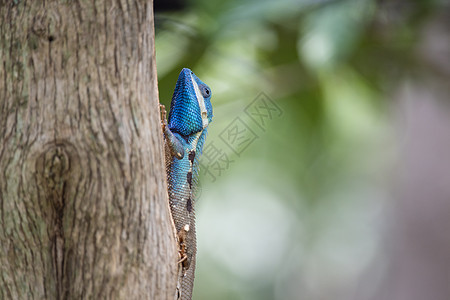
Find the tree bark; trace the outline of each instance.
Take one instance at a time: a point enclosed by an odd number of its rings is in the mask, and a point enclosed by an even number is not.
[[[138,0],[56,1],[17,1],[0,1],[0,299],[172,299],[176,288],[177,251],[167,197],[154,56],[153,7],[151,1]]]

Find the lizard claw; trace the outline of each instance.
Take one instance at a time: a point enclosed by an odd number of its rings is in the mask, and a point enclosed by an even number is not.
[[[187,255],[185,253],[184,256],[178,261],[178,265],[179,264],[183,262],[187,259]]]

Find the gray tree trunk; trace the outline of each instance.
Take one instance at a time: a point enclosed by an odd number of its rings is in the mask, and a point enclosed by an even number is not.
[[[58,1],[17,1],[0,1],[0,299],[172,299],[176,286],[177,252],[167,199],[154,55],[153,5],[151,1],[138,0]]]

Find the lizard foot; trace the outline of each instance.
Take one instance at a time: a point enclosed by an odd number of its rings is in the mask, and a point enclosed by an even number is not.
[[[178,233],[179,247],[179,254],[180,260],[177,262],[182,264],[184,267],[188,267],[189,263],[187,254],[186,243],[186,237],[189,230],[190,229],[188,224],[186,224],[183,228],[182,227]]]

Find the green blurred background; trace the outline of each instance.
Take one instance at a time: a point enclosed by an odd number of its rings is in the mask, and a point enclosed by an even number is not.
[[[370,269],[383,263],[379,257],[390,200],[390,173],[395,166],[397,154],[392,114],[396,91],[405,78],[419,78],[435,72],[422,51],[425,27],[449,5],[443,1],[371,1],[246,0],[242,1],[195,0],[183,2],[156,2],[156,52],[160,101],[168,107],[179,71],[186,66],[212,88],[214,114],[202,160],[200,199],[196,203],[198,228],[198,260],[194,299],[350,299]]]

